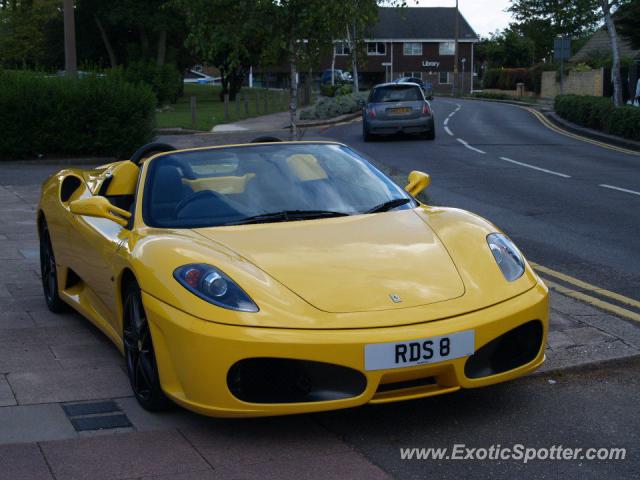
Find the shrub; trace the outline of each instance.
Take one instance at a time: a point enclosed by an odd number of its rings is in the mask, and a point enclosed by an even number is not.
[[[321,84],[321,95],[328,97],[336,97],[351,94],[353,89],[351,85],[347,84],[338,84],[334,85],[328,84]]]
[[[300,120],[314,120],[327,119],[350,113],[360,112],[361,108],[357,101],[364,100],[368,97],[368,92],[363,92],[356,94],[343,95],[333,98],[322,98],[314,107],[300,111]]]
[[[159,66],[153,61],[140,60],[140,61],[130,63],[124,70],[116,69],[115,75],[123,75],[125,80],[131,83],[144,83],[150,86],[155,94],[158,102],[161,105],[168,103],[176,103],[183,90],[183,81],[179,71],[175,65],[167,64]]]
[[[44,154],[82,155],[87,154],[118,156],[127,155],[153,137],[156,98],[148,86],[128,83],[120,76],[91,76],[80,79],[46,76],[29,72],[0,72],[0,132],[0,159],[19,158]]]
[[[615,107],[609,98],[601,97],[570,95],[560,95],[555,98],[555,110],[557,114],[569,121],[582,126],[599,130],[633,140],[640,140],[640,108],[628,106],[620,107]]]
[[[524,83],[526,88],[530,90],[531,84],[531,80],[529,70],[525,68],[504,68],[502,69],[489,69],[484,73],[483,82],[483,88],[509,90],[515,90],[518,83]]]

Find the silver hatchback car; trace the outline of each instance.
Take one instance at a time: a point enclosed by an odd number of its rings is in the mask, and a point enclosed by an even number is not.
[[[387,83],[374,86],[366,103],[363,104],[363,136],[365,141],[371,141],[374,135],[389,135],[401,133],[414,134],[420,134],[426,139],[431,140],[435,139],[435,125],[434,118],[430,103],[426,99],[422,90],[418,84],[412,83]]]

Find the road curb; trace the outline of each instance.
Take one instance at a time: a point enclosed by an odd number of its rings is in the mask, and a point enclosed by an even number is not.
[[[301,121],[296,124],[297,127],[302,128],[314,127],[334,125],[342,122],[352,120],[358,118],[363,114],[360,112],[354,112],[356,113],[347,114],[336,117],[329,119],[323,120]]]
[[[479,97],[460,97],[464,100],[481,101],[495,103],[510,104],[520,106],[533,107],[531,108],[539,107],[539,105],[535,103],[531,103],[515,100],[492,99]],[[455,99],[457,97],[448,97]]]
[[[557,126],[576,134],[598,141],[640,152],[640,142],[629,140],[616,136],[608,134],[591,129],[579,126],[562,118],[555,112],[544,112],[545,117]]]

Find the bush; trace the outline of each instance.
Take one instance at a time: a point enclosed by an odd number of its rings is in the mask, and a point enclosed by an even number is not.
[[[300,120],[317,120],[333,118],[341,115],[358,112],[362,107],[358,104],[359,100],[366,100],[369,92],[362,92],[357,94],[342,95],[334,98],[325,98],[320,100],[314,107],[300,111]]]
[[[119,76],[91,76],[80,79],[72,79],[61,77],[50,77],[30,72],[0,72],[0,144],[0,159],[19,158],[44,154],[82,155],[89,154],[115,156],[127,155],[152,138],[155,116],[156,97],[148,86],[128,83]]]
[[[328,97],[336,97],[351,94],[353,89],[352,85],[348,84],[338,84],[334,85],[328,84],[321,84],[321,95]]]
[[[599,130],[633,140],[640,140],[640,109],[632,106],[615,107],[609,98],[601,97],[570,95],[560,95],[555,98],[555,110],[557,114],[569,121],[585,127]]]
[[[125,80],[131,83],[144,83],[150,86],[155,94],[158,102],[161,105],[168,103],[176,103],[183,90],[183,81],[179,71],[175,65],[167,64],[159,67],[154,61],[148,61],[142,60],[136,62],[130,63],[127,68],[123,70],[117,69],[114,73],[119,75],[123,75]]]
[[[483,88],[507,90],[515,90],[518,83],[524,83],[526,88],[530,90],[531,84],[531,80],[529,70],[525,68],[504,68],[502,69],[490,69],[485,72],[483,78]]]

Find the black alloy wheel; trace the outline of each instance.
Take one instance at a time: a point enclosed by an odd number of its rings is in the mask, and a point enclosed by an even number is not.
[[[124,305],[124,328],[123,335],[126,366],[132,389],[137,400],[144,409],[151,411],[159,411],[166,410],[173,405],[161,389],[159,375],[150,331],[138,285],[132,282],[126,289]]]
[[[48,309],[54,313],[60,313],[66,311],[66,304],[60,299],[59,295],[57,273],[57,268],[49,231],[45,221],[43,219],[40,229],[40,264],[42,285],[45,299]]]

